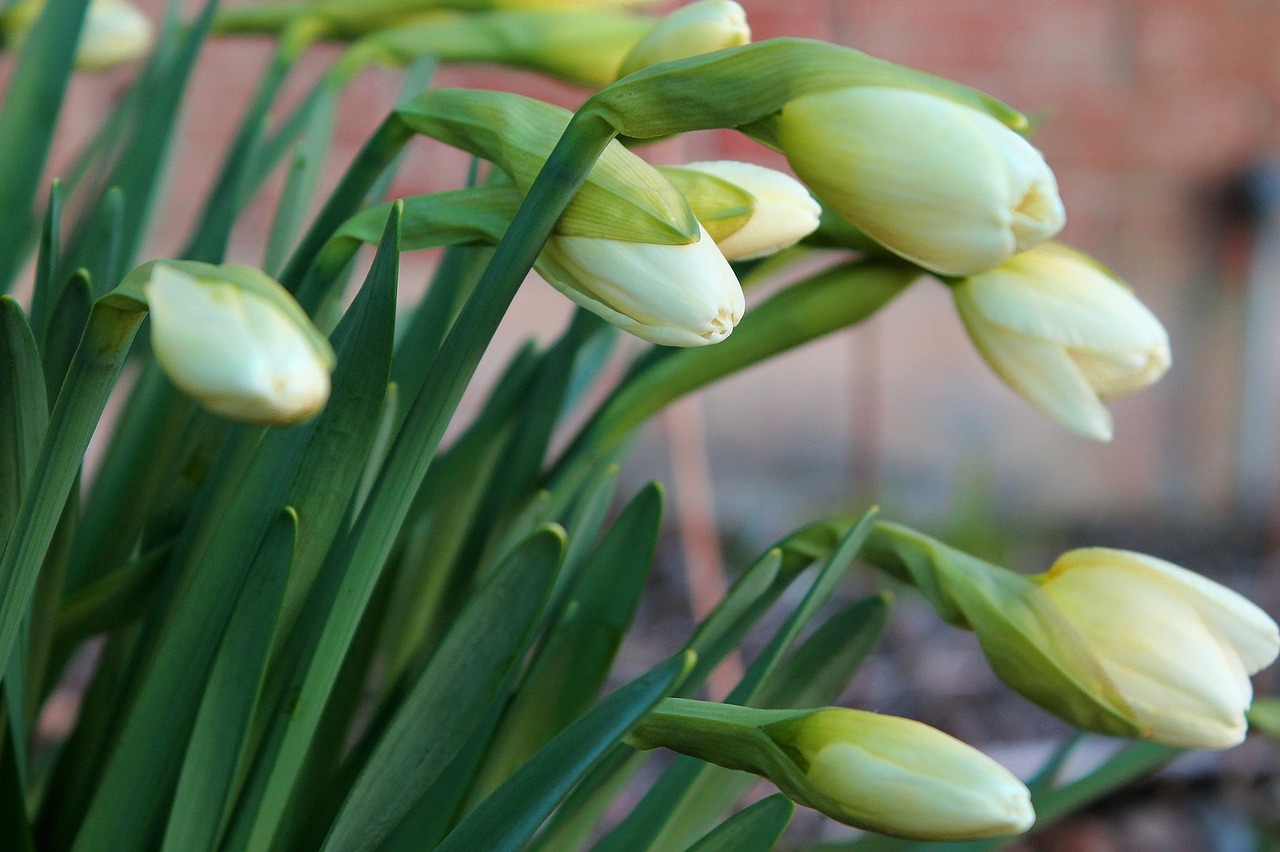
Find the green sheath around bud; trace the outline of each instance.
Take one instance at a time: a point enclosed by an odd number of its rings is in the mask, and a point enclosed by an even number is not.
[[[960,840],[1016,834],[1027,830],[1035,820],[1028,790],[1016,777],[977,750],[933,728],[908,719],[842,708],[807,710],[766,710],[680,699],[666,699],[628,737],[639,748],[664,747],[724,766],[759,774],[774,782],[787,796],[841,822],[885,834],[927,840]]]
[[[400,119],[413,131],[452,145],[494,163],[507,174],[521,191],[527,191],[546,162],[572,116],[567,110],[533,99],[507,93],[476,90],[438,89],[427,91],[396,112]],[[698,223],[683,196],[656,169],[615,141],[609,143],[555,226],[558,234],[677,246],[697,242],[700,233]]]

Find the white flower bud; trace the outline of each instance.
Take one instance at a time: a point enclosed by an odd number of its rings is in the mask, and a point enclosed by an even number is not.
[[[622,77],[654,64],[682,59],[749,43],[751,35],[745,12],[740,5],[732,0],[702,0],[677,9],[659,20],[653,27],[631,50],[622,62],[617,76]]]
[[[638,337],[662,345],[690,347],[715,343],[729,336],[745,310],[743,292],[732,269],[703,228],[699,241],[682,245],[661,245],[588,237],[553,235],[536,264],[540,274],[573,301]]]
[[[1059,233],[1065,220],[1054,177],[1041,156],[1025,139],[985,113],[933,94],[901,88],[860,86],[805,94],[783,105],[777,127],[779,144],[798,176],[824,201],[888,250],[942,275],[972,275],[995,266],[1013,254],[1026,250]]]
[[[333,352],[289,294],[280,285],[258,271],[231,267],[226,277],[214,277],[219,268],[210,266],[210,277],[198,277],[169,264],[161,263],[154,266],[149,282],[143,288],[150,313],[152,346],[159,364],[174,384],[210,411],[230,419],[264,425],[286,425],[305,420],[320,411],[329,397]],[[247,276],[255,286],[242,283]]]
[[[150,20],[135,6],[126,0],[93,0],[88,9],[76,53],[76,67],[81,70],[95,71],[104,70],[139,59],[149,53],[153,38],[153,29]]]
[[[798,242],[818,228],[821,207],[802,184],[784,173],[751,163],[732,161],[691,162],[683,168],[708,174],[738,186],[754,198],[754,208],[745,225],[717,242],[721,252],[730,260],[747,260],[767,256]]]
[[[1089,653],[1093,663],[1114,685],[1147,739],[1178,747],[1220,749],[1240,744],[1247,732],[1245,714],[1253,697],[1249,677],[1272,663],[1280,652],[1280,630],[1273,619],[1244,597],[1198,574],[1145,554],[1102,548],[1086,548],[1065,553],[1039,581],[1038,592],[1064,616]]]
[[[806,780],[805,797],[813,806],[850,824],[893,835],[932,840],[960,840],[1023,833],[1034,823],[1035,815],[1026,786],[1003,767],[974,748],[934,728],[909,719],[841,708],[827,708],[763,729],[790,754],[797,755]]]
[[[996,373],[1023,396],[1075,432],[1101,441],[1112,438],[1112,419],[1101,400],[1132,393],[1154,382],[1167,370],[1170,360],[1168,337],[1160,322],[1126,287],[1084,255],[1058,244],[1047,244],[1009,259],[997,267],[960,283],[953,290],[958,311],[974,343]]]

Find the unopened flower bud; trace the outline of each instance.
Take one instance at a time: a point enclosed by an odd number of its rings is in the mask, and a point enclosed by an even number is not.
[[[1064,553],[1045,574],[1028,577],[991,565],[896,524],[876,523],[861,554],[868,560],[918,587],[945,620],[975,632],[996,674],[1022,695],[1081,728],[1118,736],[1134,736],[1177,747],[1225,748],[1238,744],[1246,734],[1245,712],[1252,701],[1249,677],[1272,663],[1280,652],[1280,630],[1273,619],[1242,596],[1202,576],[1150,556],[1123,550],[1088,548]]]
[[[905,718],[840,708],[827,708],[763,728],[766,733],[797,761],[808,784],[807,796],[815,807],[850,824],[893,835],[935,840],[956,840],[1019,834],[1030,828],[1036,818],[1026,786],[1003,767],[979,751],[930,726]]]
[[[964,840],[1021,833],[1031,826],[1035,817],[1027,788],[1016,777],[977,750],[931,727],[907,719],[841,708],[809,710],[766,710],[682,699],[666,699],[644,718],[628,739],[639,748],[664,747],[733,769],[745,770],[768,778],[787,796],[845,824],[897,836],[930,840]]]
[[[1019,135],[985,113],[937,95],[909,89],[874,86],[855,86],[805,94],[784,104],[777,124],[778,142],[798,176],[825,202],[888,250],[942,275],[974,275],[1055,235],[1065,223],[1054,177],[1038,151]]]
[[[1105,548],[1088,548],[1066,552],[1039,580],[1038,592],[1070,623],[1095,662],[1123,698],[1147,738],[1170,745],[1192,748],[1223,749],[1239,744],[1247,732],[1245,713],[1253,699],[1250,676],[1271,664],[1280,652],[1280,628],[1265,612],[1240,595],[1200,575],[1146,554]]]
[[[151,340],[157,361],[176,386],[211,411],[228,419],[264,425],[287,425],[307,419],[321,410],[328,399],[334,352],[290,295],[277,283],[259,271],[245,267],[158,263],[152,269],[150,279],[143,288],[151,319]]]
[[[732,161],[693,162],[679,168],[711,175],[733,184],[747,193],[752,198],[752,210],[743,224],[731,233],[717,238],[719,249],[730,260],[747,260],[767,256],[798,242],[818,227],[821,207],[798,181],[781,172],[751,163]],[[695,214],[699,213],[697,205],[693,203]]]
[[[732,0],[701,0],[677,9],[658,21],[648,33],[641,38],[622,62],[617,76],[622,77],[654,64],[682,59],[722,49],[750,43],[751,35],[745,12],[740,5]]]
[[[744,296],[731,267],[703,228],[699,241],[681,245],[661,245],[591,237],[552,235],[535,267],[547,281],[577,303],[638,337],[662,345],[687,347],[713,344],[727,337],[744,313]]]
[[[997,267],[959,283],[953,290],[958,311],[975,345],[996,373],[1009,385],[1041,409],[1080,435],[1104,441],[1112,437],[1112,418],[1101,400],[1133,393],[1156,381],[1169,368],[1170,354],[1167,333],[1153,314],[1122,284],[1087,257],[1059,244],[1046,244],[1008,259]]]

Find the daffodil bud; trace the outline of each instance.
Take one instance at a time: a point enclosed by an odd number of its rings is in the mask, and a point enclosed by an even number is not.
[[[746,260],[764,257],[791,246],[810,234],[818,227],[821,207],[800,183],[784,173],[754,164],[734,161],[691,162],[685,166],[661,169],[684,192],[686,187],[675,175],[690,172],[708,175],[731,184],[747,194],[751,211],[745,216],[736,217],[734,226],[721,233],[712,233],[721,251],[728,260]],[[707,225],[696,197],[685,191],[696,216]]]
[[[713,344],[727,337],[744,314],[744,298],[739,282],[719,249],[703,228],[699,241],[682,245],[663,245],[581,236],[553,235],[540,256],[535,268],[551,284],[575,302],[638,337],[660,345],[688,347]]]
[[[1201,576],[1158,559],[1129,551],[1092,548],[1065,553],[1044,575],[1025,577],[962,553],[901,526],[877,522],[861,554],[871,562],[917,586],[944,619],[975,632],[996,674],[1019,693],[1081,728],[1118,736],[1136,736],[1177,747],[1224,748],[1240,743],[1246,733],[1245,714],[1252,698],[1249,676],[1271,664],[1280,652],[1280,633],[1274,620],[1242,596]]]
[[[84,71],[98,71],[105,70],[142,58],[150,50],[153,39],[153,29],[150,21],[137,7],[127,0],[92,0],[85,13],[75,57],[75,68]],[[6,44],[19,48],[44,7],[45,0],[21,0],[8,8],[0,17],[0,31]]]
[[[800,766],[807,784],[806,798],[819,810],[850,824],[893,835],[932,840],[958,840],[1018,834],[1030,828],[1036,818],[1026,786],[1003,767],[974,748],[930,726],[905,718],[840,708],[826,708],[764,727],[764,731]]]
[[[740,5],[732,0],[700,0],[676,10],[661,19],[636,44],[622,62],[617,76],[622,77],[654,64],[681,59],[749,43],[751,35],[745,12]]]
[[[321,410],[328,398],[335,353],[292,297],[277,283],[255,268],[163,261],[152,266],[149,279],[141,289],[150,313],[152,346],[159,365],[176,386],[212,412],[229,419],[264,425],[287,425],[307,419]]]
[[[1036,148],[990,115],[947,98],[917,90],[879,86],[854,86],[802,94],[784,104],[777,122],[777,141],[798,176],[825,202],[890,251],[942,275],[974,275],[1057,234],[1065,220],[1053,175]]]
[[[1088,547],[1066,553],[1044,574],[1038,577],[1038,593],[1071,624],[1098,667],[1112,682],[1148,738],[1179,747],[1218,749],[1240,744],[1247,731],[1245,715],[1253,697],[1250,676],[1271,664],[1280,652],[1280,632],[1275,621],[1247,599],[1207,578],[1157,558],[1129,551]]]
[[[809,710],[765,710],[681,699],[668,699],[660,703],[628,737],[639,748],[664,747],[724,766],[765,776],[790,798],[845,824],[896,836],[930,840],[959,840],[1018,834],[1030,827],[1035,817],[1027,788],[1009,772],[977,750],[931,727],[906,719],[841,708]]]
[[[996,373],[1009,385],[1041,409],[1080,435],[1104,441],[1112,438],[1112,419],[1101,400],[1136,392],[1157,380],[1170,365],[1168,336],[1159,321],[1125,286],[1087,257],[1059,244],[1047,244],[1009,259],[996,268],[963,281],[953,288],[957,309],[975,345]]]

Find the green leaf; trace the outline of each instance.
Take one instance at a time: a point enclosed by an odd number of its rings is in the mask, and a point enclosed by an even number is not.
[[[6,541],[13,527],[27,484],[33,472],[48,419],[45,385],[35,339],[19,304],[9,296],[0,298],[0,542]]]
[[[190,544],[174,556],[184,577],[164,622],[158,626],[150,666],[77,840],[80,849],[143,848],[158,841],[160,811],[167,802],[180,769],[181,746],[193,724],[209,667],[259,541],[279,508],[292,504],[305,521],[295,550],[293,584],[307,559],[323,553],[358,479],[381,405],[390,356],[396,278],[394,249],[370,273],[368,282],[332,338],[338,359],[330,402],[317,418],[300,426],[271,430],[261,442],[242,476],[230,470],[226,484],[234,487],[226,507],[216,504],[200,520],[202,529],[189,535]],[[238,443],[253,450],[256,431],[246,431]],[[394,246],[395,218],[389,224],[389,243]]]
[[[38,248],[36,270],[31,303],[31,324],[38,338],[42,334],[50,307],[58,301],[59,295],[54,289],[58,284],[59,272],[56,267],[59,250],[64,189],[60,180],[55,179],[52,184]]]
[[[7,717],[0,725],[0,788],[0,848],[14,852],[35,852],[36,847],[26,808],[25,786],[22,778],[23,774],[18,764],[18,756],[24,752],[16,743],[11,727],[12,717]]]
[[[50,149],[67,84],[71,74],[78,39],[89,0],[48,0],[28,34],[11,77],[0,118],[0,184],[0,209],[6,212],[0,219],[0,289],[4,289],[21,266],[32,227],[32,208]]]
[[[538,827],[573,786],[600,760],[606,749],[618,742],[635,723],[671,690],[692,664],[692,653],[682,652],[611,695],[555,737],[467,817],[437,848],[438,852],[468,852],[481,849],[505,852],[522,849]]]
[[[84,454],[143,315],[118,309],[100,302],[94,306],[85,333],[49,419],[32,476],[0,562],[0,666],[7,666],[35,587],[38,571],[57,527]]]
[[[870,531],[875,513],[873,509],[848,531],[822,566],[805,596],[750,666],[737,686],[726,699],[726,703],[750,706],[757,699],[763,683],[775,670],[784,654],[830,595],[858,552]],[[678,759],[649,791],[629,816],[604,838],[596,848],[610,852],[640,852],[670,847],[670,838],[664,840],[664,834],[684,799],[701,774],[704,762],[688,757]]]
[[[688,848],[688,852],[769,852],[789,823],[794,809],[794,803],[783,794],[775,794],[755,803],[734,816]]]
[[[327,86],[319,90],[329,96],[317,98],[310,103],[306,116],[305,130],[289,164],[285,182],[271,225],[264,257],[263,267],[269,274],[278,275],[286,261],[289,247],[295,240],[309,205],[316,191],[330,145],[335,117],[336,104],[335,95]]]
[[[47,388],[60,389],[76,349],[84,332],[92,306],[92,293],[90,283],[83,270],[79,270],[70,277],[57,300],[48,323],[43,346],[44,358],[44,383]]]
[[[530,756],[590,707],[604,684],[618,648],[634,616],[650,570],[657,543],[662,511],[662,490],[653,483],[638,493],[621,513],[569,589],[566,599],[506,712],[483,771],[476,783],[477,795],[484,796],[528,760]]]
[[[257,553],[224,634],[202,698],[184,761],[162,848],[178,852],[215,848],[228,811],[237,768],[246,758],[246,738],[253,709],[258,698],[297,534],[298,517],[288,508],[269,527]]]
[[[457,752],[532,639],[563,554],[563,531],[550,527],[537,532],[517,548],[492,579],[472,597],[370,755],[340,811],[324,844],[326,850],[372,849],[386,837]]]

